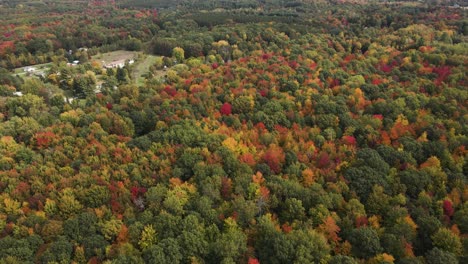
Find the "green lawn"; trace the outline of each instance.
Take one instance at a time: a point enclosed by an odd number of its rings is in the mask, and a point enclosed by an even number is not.
[[[145,56],[141,60],[137,61],[134,69],[132,73],[132,76],[135,81],[137,85],[143,85],[146,79],[142,76],[149,72],[149,67],[154,64],[156,59],[159,56],[149,55],[143,55]]]
[[[135,62],[133,70],[131,74],[133,79],[137,85],[142,85],[145,83],[145,79],[144,75],[149,72],[149,67],[155,63],[157,56],[146,54],[139,52],[133,52],[121,50],[106,53],[98,54],[92,57],[92,61],[93,60],[106,63],[110,63],[115,61],[135,59]],[[29,74],[23,70],[28,67],[33,67],[36,69],[35,73],[40,72],[47,72],[53,63],[46,63],[44,64],[40,64],[22,67],[14,69],[14,73],[21,77],[28,77],[33,75],[34,73]],[[102,76],[96,76],[99,78]]]
[[[29,67],[33,67],[37,70],[34,72],[39,72],[43,71],[44,72],[48,71],[52,64],[53,63],[46,63],[42,64],[39,64],[28,66],[17,68],[14,69],[14,74],[15,74],[21,77],[26,77],[27,73],[24,70],[24,69]]]
[[[113,51],[111,52],[98,54],[94,56],[92,56],[92,60],[96,60],[101,62],[103,61],[106,63],[115,62],[113,61],[128,60],[137,58],[138,52],[127,51],[123,50],[116,50],[118,51]]]

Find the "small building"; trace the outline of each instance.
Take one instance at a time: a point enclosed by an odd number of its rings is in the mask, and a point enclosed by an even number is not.
[[[23,97],[23,93],[19,91],[15,91],[17,92],[13,92],[13,95],[21,97],[22,95]]]
[[[119,61],[114,61],[109,63],[104,66],[106,68],[121,68],[125,67],[125,60],[117,60]]]
[[[46,73],[43,71],[38,71],[34,73],[34,76],[41,78],[41,77],[44,78],[46,77]]]
[[[24,72],[31,73],[35,72],[36,70],[36,68],[34,67],[25,67],[24,70]]]
[[[75,60],[71,63],[75,65],[79,64],[79,60]]]
[[[64,102],[66,103],[70,103],[70,104],[77,99],[78,99],[77,97],[73,97],[69,98],[65,96],[63,96]]]
[[[96,94],[101,93],[102,91],[102,82],[97,84],[96,85],[94,91]]]

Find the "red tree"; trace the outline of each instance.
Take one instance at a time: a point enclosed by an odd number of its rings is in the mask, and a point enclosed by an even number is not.
[[[263,160],[270,168],[274,173],[278,173],[281,172],[282,163],[285,161],[285,155],[283,149],[275,145],[272,145],[265,153],[262,158]]]
[[[444,214],[449,217],[451,217],[453,215],[454,211],[452,204],[452,202],[448,200],[444,200],[443,205]]]
[[[221,108],[220,111],[221,114],[224,115],[231,115],[232,111],[232,107],[230,103],[224,103]]]

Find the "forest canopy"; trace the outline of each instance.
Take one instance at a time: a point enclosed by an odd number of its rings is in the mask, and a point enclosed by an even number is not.
[[[468,262],[468,82],[468,19],[464,3],[425,1],[219,1],[209,0],[187,1],[106,0],[86,1],[14,1],[0,1],[0,192],[0,263],[397,263],[446,264]]]

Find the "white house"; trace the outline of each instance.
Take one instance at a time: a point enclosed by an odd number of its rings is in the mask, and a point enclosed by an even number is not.
[[[94,91],[96,94],[99,93],[103,92],[102,91],[102,83],[97,83],[99,84],[96,84]]]
[[[24,72],[31,73],[35,72],[36,70],[36,68],[34,67],[25,67],[24,70]]]
[[[135,60],[133,59],[129,60],[118,60],[107,63],[104,64],[104,67],[107,68],[124,68],[127,61],[129,65],[131,65],[135,63]]]
[[[123,68],[125,65],[125,60],[117,60],[119,61],[114,61],[109,63],[105,65],[105,68]]]

